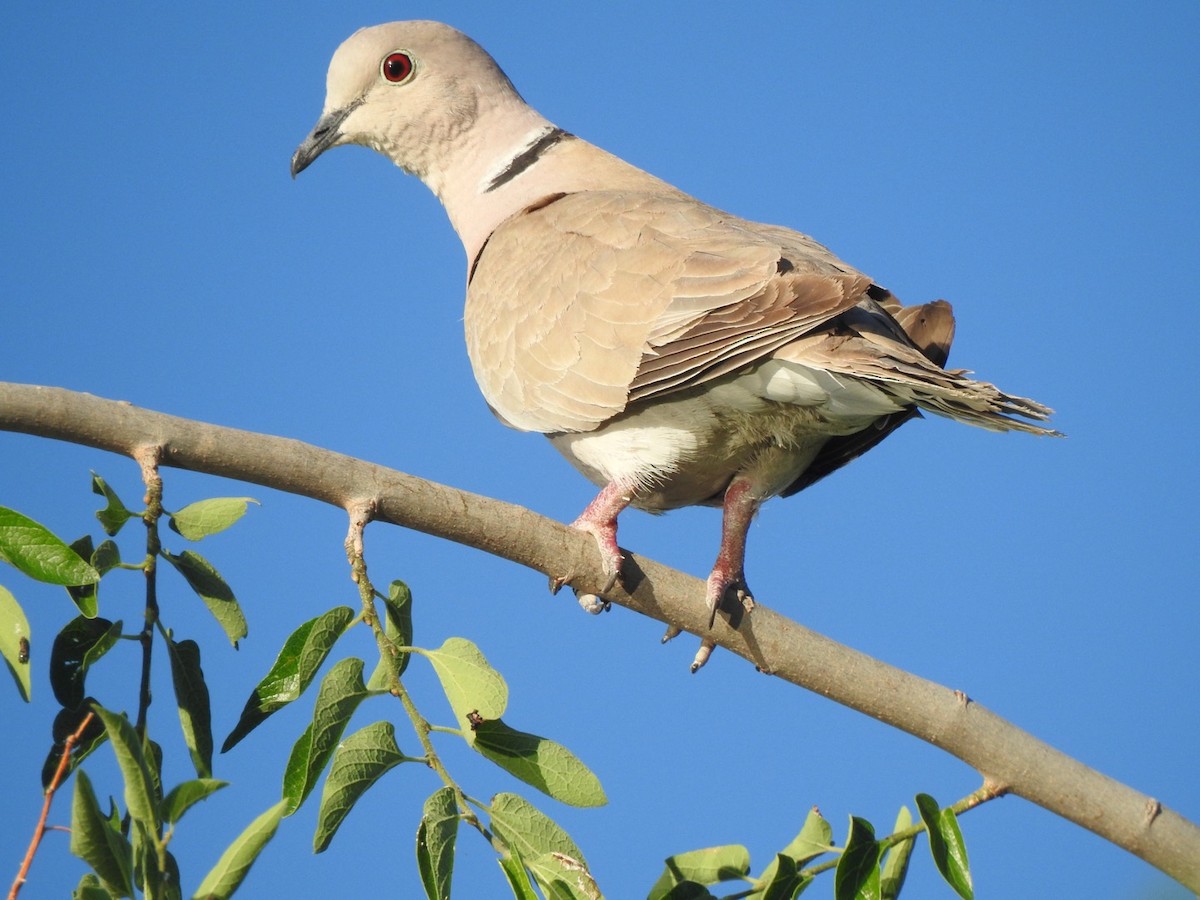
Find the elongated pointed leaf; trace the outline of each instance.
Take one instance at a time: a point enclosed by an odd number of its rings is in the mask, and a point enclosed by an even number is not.
[[[228,785],[228,782],[209,778],[200,778],[183,782],[171,790],[161,802],[162,818],[166,823],[175,824],[189,808]]]
[[[227,529],[244,515],[249,503],[258,503],[258,501],[248,497],[234,498],[213,498],[193,503],[169,516],[170,528],[191,541],[197,541]]]
[[[912,850],[915,844],[914,837],[892,845],[888,850],[881,869],[881,900],[896,900],[904,883]],[[906,830],[912,825],[912,815],[906,806],[902,806],[893,827],[893,834]]]
[[[509,793],[500,793],[493,798],[489,808],[492,829],[511,850],[522,860],[533,860],[547,853],[561,853],[587,866],[581,850],[563,829],[530,803],[517,795]]]
[[[486,659],[475,644],[463,638],[451,636],[438,650],[422,651],[433,665],[442,687],[460,726],[470,741],[474,718],[499,719],[507,706],[508,690],[503,677],[487,663]]]
[[[918,794],[915,799],[921,817],[926,826],[930,848],[936,867],[948,884],[965,900],[973,900],[973,888],[964,841],[954,812],[949,809],[941,809],[934,798],[927,794]]]
[[[497,860],[512,892],[515,900],[540,900],[529,875],[519,857],[515,853],[506,857],[502,856]]]
[[[161,554],[185,579],[193,590],[201,599],[221,626],[232,645],[236,648],[238,641],[247,635],[248,629],[245,618],[231,589],[213,566],[203,557],[187,549],[176,556],[164,550]]]
[[[666,893],[654,898],[654,900],[717,900],[716,896],[703,885],[689,881],[685,881],[672,886]]]
[[[418,867],[427,898],[431,900],[449,900],[459,818],[454,792],[450,787],[442,787],[431,795],[425,802],[417,834],[416,851]]]
[[[87,862],[112,894],[119,897],[133,897],[133,850],[128,840],[101,812],[90,781],[85,771],[76,772],[72,807],[70,852]]]
[[[163,794],[161,778],[163,755],[161,746],[149,738],[148,734],[144,734],[141,741],[142,757],[146,765],[146,769],[149,774],[152,791],[152,797],[155,807],[157,820],[161,822],[161,813]]]
[[[99,878],[93,873],[89,872],[83,875],[71,895],[71,900],[112,900],[115,894],[104,888]]]
[[[836,900],[880,900],[880,880],[879,867],[880,849],[870,823],[860,817],[851,817],[851,826],[847,843],[837,866],[834,883],[834,893]]]
[[[141,821],[135,819],[131,824],[130,830],[133,848],[135,885],[140,888],[146,900],[181,900],[178,867],[173,857]]]
[[[669,895],[677,885],[688,883],[699,885],[714,884],[726,880],[742,878],[749,874],[750,860],[749,851],[742,845],[723,845],[676,854],[666,859],[664,870],[649,893],[650,900],[658,900]]]
[[[212,775],[213,740],[211,722],[210,698],[201,664],[199,644],[191,640],[176,642],[168,636],[167,645],[178,712],[182,730],[197,776],[203,779]]]
[[[384,622],[385,635],[394,647],[407,647],[412,645],[413,639],[412,610],[412,593],[404,582],[397,580],[390,584],[387,598],[383,600],[385,613]],[[366,686],[372,690],[386,690],[390,688],[391,667],[387,661],[381,658]],[[395,659],[396,673],[398,677],[404,674],[411,656],[410,652],[398,652]]]
[[[801,874],[800,867],[794,859],[781,853],[777,853],[771,865],[771,876],[761,882],[762,890],[759,900],[793,900],[812,879],[808,876]]]
[[[42,790],[48,789],[65,751],[68,738],[76,732],[86,716],[91,712],[91,707],[94,702],[93,698],[87,697],[77,709],[62,709],[56,714],[52,727],[53,744],[46,756],[42,770]],[[87,756],[108,739],[102,721],[94,715],[82,734],[79,741],[73,746],[71,756],[63,777],[70,775]]]
[[[242,883],[256,859],[274,835],[286,809],[286,801],[281,800],[261,814],[228,846],[216,864],[208,873],[193,896],[205,900],[226,900]]]
[[[28,703],[31,698],[31,633],[29,624],[23,610],[13,595],[4,587],[0,585],[0,653],[11,673],[21,697]]]
[[[289,636],[270,669],[251,694],[236,725],[222,746],[222,752],[227,752],[270,715],[299,697],[310,683],[336,641],[344,632],[354,617],[354,610],[342,605],[302,624]]]
[[[781,876],[784,882],[791,880],[786,875],[780,876],[780,856],[790,859],[797,870],[813,859],[834,850],[831,826],[815,807],[810,810],[800,831],[787,846],[778,852],[775,857],[760,876],[759,880],[767,884],[775,883]]]
[[[553,900],[603,900],[601,892],[591,873],[579,861],[560,853],[547,853],[527,862],[527,867],[547,897]]]
[[[96,512],[96,516],[105,532],[110,536],[115,536],[129,519],[139,515],[127,509],[115,492],[100,476],[92,471],[92,493],[103,496],[106,501],[106,507]]]
[[[574,806],[590,807],[603,805],[608,801],[599,780],[575,755],[558,743],[536,735],[514,730],[500,720],[478,722],[473,729],[466,732],[474,749],[516,777],[564,803]]]
[[[160,828],[160,819],[156,797],[155,778],[143,752],[143,747],[132,724],[124,716],[106,709],[98,704],[93,704],[93,710],[103,722],[123,777],[125,789],[124,796],[127,809],[134,820],[143,824],[151,834],[158,836]]]
[[[67,624],[54,639],[50,656],[50,681],[55,697],[64,708],[73,709],[81,704],[85,695],[85,680],[88,669],[114,646],[120,637],[122,626],[120,621],[114,622],[101,618],[88,618],[80,615]]]
[[[329,844],[343,820],[363,793],[388,771],[407,759],[396,746],[393,723],[381,721],[367,726],[344,740],[336,750],[323,790],[314,841],[314,852],[322,852]]]
[[[283,783],[283,798],[288,801],[287,815],[294,813],[311,792],[334,751],[354,711],[362,700],[370,695],[362,681],[363,663],[361,659],[350,657],[335,664],[323,680],[314,707],[313,718],[303,734],[294,745],[286,767]]]
[[[75,586],[66,586],[65,589],[81,615],[87,618],[94,618],[98,613],[99,601],[98,597],[100,582],[98,580],[92,583]],[[90,561],[95,550],[91,535],[85,535],[69,545],[72,550],[79,555],[81,559]]]
[[[35,580],[62,586],[90,584],[100,579],[99,573],[64,542],[39,523],[11,509],[0,507],[0,561],[5,561]]]
[[[91,535],[85,535],[70,545],[83,559],[87,560],[102,577],[120,563],[119,550],[113,540],[105,541],[98,547],[94,547]],[[66,587],[66,591],[82,615],[88,618],[94,618],[98,613],[100,580],[90,584]]]

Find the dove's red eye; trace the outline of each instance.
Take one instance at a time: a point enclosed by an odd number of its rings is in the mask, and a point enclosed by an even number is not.
[[[394,83],[400,83],[404,81],[412,74],[414,66],[411,58],[407,53],[396,51],[385,57],[381,65],[381,72],[388,81]]]

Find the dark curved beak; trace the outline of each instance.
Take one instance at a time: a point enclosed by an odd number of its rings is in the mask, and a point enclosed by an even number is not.
[[[343,136],[340,127],[346,118],[360,105],[361,101],[356,101],[322,116],[312,131],[295,151],[291,160],[291,174],[293,179],[316,160],[324,151],[337,144]]]

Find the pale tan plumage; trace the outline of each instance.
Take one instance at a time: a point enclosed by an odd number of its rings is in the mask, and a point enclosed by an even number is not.
[[[324,115],[292,160],[295,174],[329,147],[348,142],[372,146],[424,180],[440,196],[467,250],[466,344],[478,383],[492,410],[511,427],[543,433],[603,490],[574,525],[594,533],[613,579],[617,574],[616,515],[628,504],[656,511],[691,504],[724,505],[723,538],[706,597],[713,614],[729,587],[747,596],[742,572],[746,527],[759,504],[773,495],[792,493],[867,450],[921,408],[988,429],[1054,433],[1041,425],[1051,410],[943,367],[953,336],[953,315],[944,301],[909,308],[803,233],[732,217],[552,125],[524,103],[488,55],[468,38],[439,23],[413,22],[363,29],[341,46],[331,63]]]

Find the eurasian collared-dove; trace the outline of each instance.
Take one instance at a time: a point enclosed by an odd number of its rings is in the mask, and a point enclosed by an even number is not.
[[[744,220],[713,208],[552,124],[524,102],[494,60],[467,36],[439,22],[401,22],[359,30],[338,48],[329,66],[324,113],[291,160],[295,176],[329,148],[349,143],[370,146],[425,182],[443,202],[467,255],[466,341],[475,376],[492,411],[513,428],[543,433],[581,472],[603,489],[573,524],[595,536],[611,587],[620,570],[615,518],[628,505],[655,512],[697,504],[723,506],[722,540],[706,589],[711,621],[728,590],[750,605],[743,569],[747,527],[763,500],[796,492],[872,447],[920,409],[990,429],[1056,433],[1026,420],[1045,421],[1051,409],[943,367],[953,335],[953,315],[944,300],[910,308],[803,233]]]

